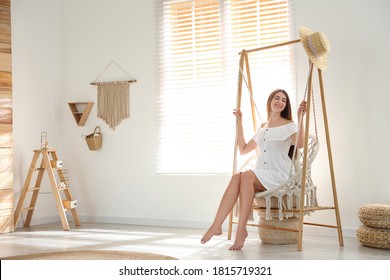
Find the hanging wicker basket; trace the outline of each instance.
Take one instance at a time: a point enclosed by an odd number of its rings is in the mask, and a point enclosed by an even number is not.
[[[100,126],[95,127],[95,128],[93,133],[84,136],[84,137],[89,148],[89,150],[98,150],[101,148],[102,144],[102,135],[100,130]]]

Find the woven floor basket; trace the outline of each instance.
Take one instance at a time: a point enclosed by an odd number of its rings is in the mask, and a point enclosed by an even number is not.
[[[390,231],[389,229],[385,229],[370,227],[363,225],[357,230],[357,237],[360,242],[364,245],[370,247],[384,249],[390,249]]]
[[[390,204],[368,204],[363,206],[359,209],[358,216],[360,221],[366,226],[370,227],[386,229],[390,229]]]
[[[298,232],[293,232],[281,230],[264,228],[259,227],[258,230],[259,236],[263,244],[269,244],[280,245],[289,244],[296,244],[298,241]],[[279,215],[278,211],[271,211],[272,220],[265,220],[265,209],[258,209],[257,212],[260,218],[259,221],[260,224],[269,227],[278,227],[292,229],[298,229],[299,219],[295,217],[288,218],[281,221],[279,219]],[[260,207],[265,208],[266,204],[265,202],[265,198],[261,197],[257,197],[255,200],[256,207]],[[275,210],[278,209],[278,199],[275,197],[271,197],[271,209]],[[285,195],[283,199],[285,205],[288,203]],[[297,207],[295,201],[293,201],[293,208]]]
[[[298,241],[298,232],[293,232],[281,230],[262,228],[258,229],[259,236],[263,244],[275,244],[279,245],[288,244],[296,244]],[[298,229],[299,222],[299,218],[294,218],[284,219],[281,221],[278,219],[267,220],[266,221],[264,217],[260,217],[260,224],[262,225],[276,227],[286,228],[295,230]]]

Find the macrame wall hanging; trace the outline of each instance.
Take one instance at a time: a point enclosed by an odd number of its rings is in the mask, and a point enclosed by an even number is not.
[[[108,124],[111,129],[115,130],[115,127],[124,119],[130,117],[130,90],[129,85],[136,82],[136,80],[126,73],[115,61],[111,61],[97,78],[94,82],[90,83],[92,85],[97,85],[98,89],[97,94],[97,117],[102,119]],[[124,73],[131,79],[129,80],[119,81],[101,82],[97,82],[102,75],[113,63],[116,66]]]

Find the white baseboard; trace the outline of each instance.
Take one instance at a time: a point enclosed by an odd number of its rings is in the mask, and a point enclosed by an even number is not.
[[[80,220],[86,222],[103,223],[126,224],[134,225],[149,226],[175,227],[188,228],[203,228],[205,229],[209,227],[209,223],[197,221],[187,221],[189,220],[184,221],[168,219],[139,218],[117,217],[112,217],[90,216],[80,216]]]
[[[48,224],[53,223],[60,222],[60,218],[57,216],[53,216],[49,217],[34,217],[31,221],[31,226],[38,225]],[[16,228],[22,228],[24,223],[24,219],[21,217],[18,222],[16,226]]]

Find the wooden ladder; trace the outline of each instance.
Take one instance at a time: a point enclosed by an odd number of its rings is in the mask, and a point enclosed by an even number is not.
[[[34,150],[33,158],[17,205],[14,216],[14,221],[15,229],[22,211],[27,213],[26,219],[23,225],[25,227],[29,227],[32,219],[44,174],[46,170],[49,177],[50,183],[55,199],[57,208],[64,231],[69,231],[69,226],[65,211],[70,210],[76,226],[81,226],[75,207],[77,206],[77,202],[73,198],[70,191],[68,181],[64,174],[62,167],[54,166],[51,164],[59,162],[56,150],[50,148],[48,149]],[[22,208],[28,192],[32,192],[31,199],[29,206],[25,208]],[[36,177],[35,186],[30,187],[31,182],[35,172],[38,172]],[[40,156],[42,156],[42,158],[39,166],[37,166]],[[55,170],[57,173],[59,182],[56,181]],[[61,192],[63,192],[65,199],[62,201]]]

